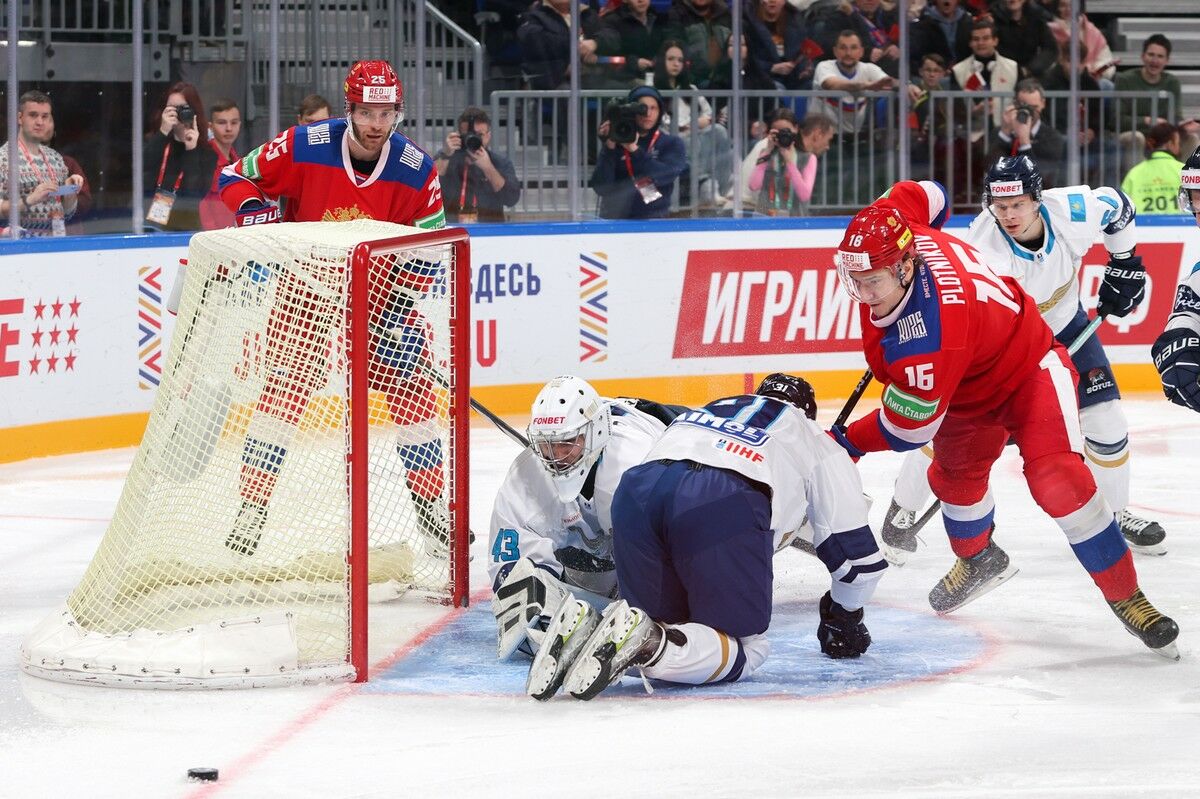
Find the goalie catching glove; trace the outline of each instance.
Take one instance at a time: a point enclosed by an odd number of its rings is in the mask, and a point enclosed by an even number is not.
[[[1188,328],[1175,328],[1164,331],[1152,346],[1153,361],[1161,377],[1165,396],[1171,402],[1200,412],[1200,335]]]
[[[235,215],[235,222],[237,227],[241,227],[272,223],[280,221],[281,215],[279,207],[255,200],[249,200],[244,202]]]
[[[1131,253],[1111,254],[1099,291],[1098,313],[1103,316],[1124,317],[1135,309],[1144,297],[1146,277],[1142,259]]]
[[[521,558],[511,569],[493,596],[492,608],[498,627],[497,655],[500,660],[508,659],[519,649],[530,655],[538,649],[550,619],[568,595],[568,591],[556,577],[545,569],[538,568],[530,558]]]
[[[817,633],[822,652],[832,658],[837,659],[858,657],[867,651],[871,643],[871,637],[863,621],[864,612],[861,608],[855,611],[849,611],[833,600],[830,592],[826,592],[821,599],[819,607],[821,621]]]

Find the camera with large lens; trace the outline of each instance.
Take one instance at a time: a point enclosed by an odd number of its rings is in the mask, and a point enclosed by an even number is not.
[[[179,122],[186,125],[191,124],[194,120],[196,115],[194,110],[187,104],[175,106]]]
[[[643,104],[638,102],[626,103],[613,102],[606,108],[605,119],[609,124],[607,138],[617,144],[628,144],[636,142],[639,133],[638,118],[647,114],[649,109]]]
[[[777,146],[784,149],[791,147],[795,143],[796,135],[791,130],[785,129],[775,130],[775,138]]]
[[[472,153],[477,152],[483,148],[483,144],[482,137],[475,132],[475,124],[478,118],[473,116],[465,121],[467,131],[462,137],[464,149]]]
[[[1017,122],[1021,124],[1029,124],[1036,113],[1036,109],[1028,105],[1021,105],[1017,107],[1015,118]]]

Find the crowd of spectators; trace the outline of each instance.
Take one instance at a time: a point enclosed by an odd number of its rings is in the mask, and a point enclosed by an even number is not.
[[[1071,0],[744,0],[737,43],[729,0],[603,0],[578,6],[577,29],[573,27],[571,0],[506,0],[500,15],[521,61],[519,87],[536,91],[566,89],[576,71],[581,86],[638,108],[632,141],[613,139],[606,101],[589,100],[584,119],[598,121],[583,150],[599,217],[664,217],[676,205],[713,213],[727,212],[734,201],[734,164],[743,161],[741,193],[746,211],[772,215],[806,214],[820,177],[844,183],[852,172],[855,198],[868,199],[881,172],[863,166],[895,149],[899,124],[909,129],[911,174],[944,181],[958,203],[973,203],[983,171],[998,156],[1025,153],[1037,160],[1048,188],[1064,182],[1068,148],[1079,148],[1086,182],[1118,182],[1135,187],[1149,213],[1165,212],[1163,180],[1200,141],[1200,121],[1182,118],[1181,80],[1169,70],[1172,42],[1160,33],[1142,42],[1139,65],[1121,65],[1081,0],[1075,20],[1070,20]],[[171,84],[157,104],[144,139],[142,203],[147,227],[156,230],[213,229],[233,222],[215,192],[220,169],[238,159],[243,112],[232,99],[205,103],[194,84]],[[91,201],[87,170],[49,147],[54,127],[49,97],[32,91],[22,97],[20,150],[0,149],[0,162],[21,154],[21,225],[33,236],[83,231]],[[471,107],[446,134],[436,158],[450,219],[461,222],[505,220],[520,200],[523,179],[506,153],[492,143],[492,121],[484,109]],[[566,99],[543,100],[519,122],[554,137],[548,159],[565,164]],[[748,135],[745,149],[735,153],[729,117],[735,45],[740,49],[740,85],[752,95],[741,121]],[[314,123],[333,114],[329,100],[309,94],[296,109],[296,124]],[[1063,97],[1072,85],[1070,31],[1078,31],[1078,106]],[[895,118],[897,90],[907,94],[908,120]],[[908,56],[911,84],[897,87],[900,59]],[[908,47],[900,41],[900,14],[908,14]],[[1078,140],[1066,140],[1075,121]]]

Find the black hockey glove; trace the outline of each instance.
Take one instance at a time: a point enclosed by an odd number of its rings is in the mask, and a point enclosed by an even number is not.
[[[1105,316],[1123,317],[1133,311],[1142,300],[1144,295],[1146,276],[1141,257],[1134,255],[1127,258],[1112,256],[1105,269],[1104,277],[1099,290],[1098,314]]]
[[[826,592],[819,604],[821,622],[817,632],[822,652],[832,658],[837,659],[857,657],[866,652],[871,643],[871,636],[863,622],[864,610],[849,611],[833,601],[830,592]]]
[[[1152,345],[1152,354],[1155,365],[1160,374],[1166,398],[1171,402],[1200,412],[1200,335],[1189,329],[1179,328],[1164,331]]]

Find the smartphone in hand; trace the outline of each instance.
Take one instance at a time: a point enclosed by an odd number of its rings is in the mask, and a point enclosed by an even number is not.
[[[51,196],[66,196],[76,194],[80,191],[81,186],[73,184],[65,184],[60,186],[53,192]]]

